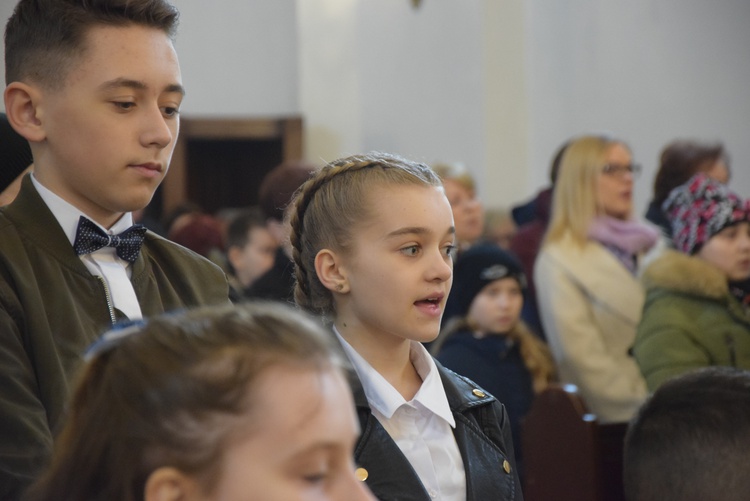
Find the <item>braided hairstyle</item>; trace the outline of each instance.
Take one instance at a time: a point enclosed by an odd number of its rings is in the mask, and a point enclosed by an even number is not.
[[[339,252],[345,252],[350,249],[353,241],[352,228],[375,216],[367,206],[368,195],[375,186],[396,185],[442,186],[440,179],[427,165],[389,154],[374,152],[366,154],[349,156],[332,162],[326,165],[301,186],[292,202],[292,209],[288,213],[291,230],[290,239],[292,247],[296,281],[294,295],[296,303],[305,310],[330,317],[335,311],[332,293],[320,281],[315,271],[315,257],[319,251],[326,248]]]

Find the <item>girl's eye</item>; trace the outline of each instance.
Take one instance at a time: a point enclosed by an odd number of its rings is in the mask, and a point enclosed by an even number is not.
[[[327,472],[319,472],[317,473],[307,474],[303,475],[304,481],[311,484],[319,484],[325,481],[327,476]]]
[[[445,246],[445,250],[446,256],[455,259],[456,257],[457,250],[457,246],[453,244]]]
[[[417,255],[419,251],[419,247],[416,245],[412,245],[414,246],[410,246],[402,248],[401,251],[404,254],[408,256],[415,256]]]

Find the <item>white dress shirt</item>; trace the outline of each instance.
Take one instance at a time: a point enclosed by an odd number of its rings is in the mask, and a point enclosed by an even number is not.
[[[410,359],[422,380],[422,385],[412,400],[408,401],[349,344],[334,327],[334,329],[357,373],[372,412],[398,446],[413,467],[431,498],[446,501],[466,501],[466,479],[462,458],[452,430],[456,425],[439,375],[434,361],[422,344],[412,340],[410,347]]]
[[[118,257],[114,248],[110,247],[105,247],[89,254],[78,256],[92,275],[101,277],[105,283],[114,308],[119,310],[132,320],[142,318],[142,313],[130,279],[131,271],[130,263]],[[68,238],[72,246],[75,240],[76,232],[80,216],[88,216],[39,183],[32,173],[31,178],[36,189],[43,200],[55,217]],[[133,222],[131,213],[126,213],[108,230],[91,220],[106,233],[117,234],[132,226]]]

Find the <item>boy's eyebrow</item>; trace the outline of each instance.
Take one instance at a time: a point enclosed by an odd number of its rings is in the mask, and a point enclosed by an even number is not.
[[[143,82],[125,78],[119,78],[102,83],[99,87],[102,91],[112,90],[123,87],[139,90],[145,90],[149,87]],[[185,90],[183,86],[177,83],[168,85],[164,88],[164,92],[174,93],[178,93],[184,96],[185,94]]]

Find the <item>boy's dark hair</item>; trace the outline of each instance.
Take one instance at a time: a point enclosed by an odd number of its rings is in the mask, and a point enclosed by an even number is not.
[[[227,250],[232,247],[237,247],[242,248],[248,243],[250,230],[258,227],[262,228],[266,226],[265,220],[258,207],[244,210],[236,215],[229,224],[227,229],[226,246]]]
[[[175,35],[179,14],[178,10],[166,0],[20,0],[6,26],[5,33],[5,62],[6,84],[16,81],[31,81],[48,88],[58,88],[65,81],[68,71],[85,50],[85,37],[89,29],[95,26],[116,26],[141,25],[163,30],[171,39]]]
[[[738,501],[747,499],[750,492],[750,463],[747,458],[750,447],[750,372],[726,367],[710,367],[689,373],[664,383],[644,405],[630,424],[625,440],[624,465],[624,484],[627,501]]]
[[[723,160],[729,166],[728,156],[721,143],[711,144],[703,144],[695,141],[679,140],[667,145],[662,151],[660,157],[660,165],[654,180],[654,200],[660,204],[668,197],[671,190],[685,183],[696,173],[710,169],[716,161]]]

